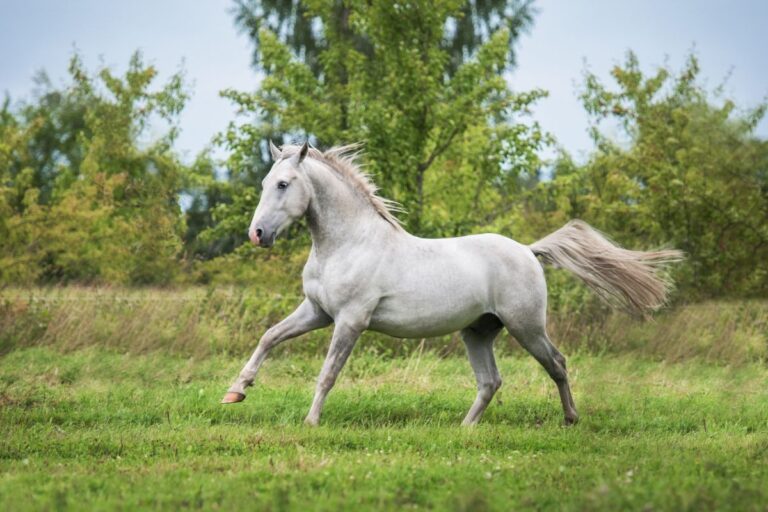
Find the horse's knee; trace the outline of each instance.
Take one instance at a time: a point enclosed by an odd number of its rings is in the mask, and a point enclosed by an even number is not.
[[[491,400],[495,392],[493,385],[489,383],[487,383],[479,386],[478,390],[478,394],[479,398],[486,402]]]
[[[478,394],[480,398],[486,401],[490,401],[495,394],[502,385],[502,381],[500,377],[497,377],[492,380],[488,382],[481,383],[478,387]]]
[[[321,375],[317,381],[317,390],[323,392],[327,392],[331,390],[335,384],[336,380],[336,377],[331,375]]]

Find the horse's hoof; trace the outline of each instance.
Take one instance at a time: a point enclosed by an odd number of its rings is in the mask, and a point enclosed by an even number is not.
[[[227,392],[221,401],[221,404],[229,404],[241,402],[245,399],[245,395],[241,393],[235,392]]]
[[[564,426],[568,427],[577,424],[580,418],[576,415],[573,416],[566,416],[564,422]]]

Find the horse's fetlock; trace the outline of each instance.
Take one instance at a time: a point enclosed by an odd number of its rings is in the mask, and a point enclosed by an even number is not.
[[[243,389],[252,386],[254,381],[254,377],[244,371],[244,372],[239,375],[237,380],[236,380],[235,384],[240,384]]]

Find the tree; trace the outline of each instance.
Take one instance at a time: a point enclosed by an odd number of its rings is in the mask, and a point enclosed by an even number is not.
[[[262,28],[268,29],[318,76],[324,72],[319,55],[327,49],[329,41],[324,37],[324,30],[319,26],[327,21],[312,11],[312,5],[318,6],[318,2],[308,2],[300,0],[235,0],[233,11],[236,25],[251,38],[254,44],[253,67],[263,72],[260,48],[260,32]],[[450,56],[449,74],[453,73],[462,64],[500,28],[506,27],[510,33],[508,63],[513,66],[516,60],[514,43],[521,34],[530,28],[536,11],[531,0],[467,0],[459,7],[454,15],[447,17],[441,46]],[[349,39],[357,50],[370,56],[374,53],[373,48],[364,36],[351,30],[348,23],[353,4],[342,0],[335,0],[324,4],[332,10],[332,19],[339,32]]]
[[[511,93],[503,74],[511,67],[510,50],[514,33],[500,20],[494,33],[446,42],[446,27],[466,13],[467,4],[458,0],[393,2],[382,1],[303,2],[304,15],[314,20],[316,59],[297,58],[282,36],[263,25],[258,26],[258,62],[266,74],[257,93],[226,92],[242,112],[257,119],[231,126],[222,139],[234,154],[229,164],[235,175],[254,169],[253,148],[259,148],[256,156],[266,155],[265,139],[277,133],[310,138],[321,147],[351,141],[365,141],[366,165],[385,195],[404,204],[409,213],[406,220],[409,228],[420,234],[437,235],[475,229],[492,221],[518,186],[520,175],[535,174],[539,164],[535,152],[546,140],[536,124],[521,124],[516,121],[543,92]],[[453,198],[463,197],[461,205],[439,199],[447,183],[453,184]],[[246,209],[242,200],[234,199],[232,208],[243,218],[252,211],[255,201]]]
[[[0,116],[0,175],[0,278],[4,282],[66,282],[162,283],[171,280],[176,272],[181,246],[182,219],[178,199],[186,170],[171,150],[176,131],[175,122],[186,97],[181,74],[173,75],[165,86],[156,90],[150,89],[158,71],[144,64],[139,53],[132,57],[125,75],[119,77],[104,67],[95,75],[89,74],[77,56],[72,58],[69,69],[71,82],[61,89],[55,89],[47,79],[38,80],[40,90],[34,100],[13,111],[7,100]],[[143,142],[150,122],[154,117],[171,124],[168,133],[149,143]]]
[[[566,157],[559,160],[553,180],[539,188],[537,199],[558,222],[568,217],[580,217],[593,222],[630,246],[670,245],[684,250],[688,256],[687,263],[679,268],[678,281],[690,293],[700,296],[766,296],[768,289],[768,143],[755,135],[755,128],[768,107],[765,102],[750,110],[739,110],[731,100],[721,100],[718,90],[714,95],[700,85],[698,60],[692,54],[679,74],[664,66],[649,76],[642,73],[637,57],[630,52],[624,64],[612,70],[616,88],[605,87],[594,74],[586,74],[582,97],[585,107],[592,119],[592,131],[597,149],[584,166],[576,165]],[[617,122],[623,131],[624,142],[610,139],[600,131],[601,123],[609,120]]]

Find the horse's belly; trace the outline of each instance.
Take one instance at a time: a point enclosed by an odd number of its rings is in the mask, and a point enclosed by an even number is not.
[[[445,300],[427,304],[420,304],[416,301],[400,301],[388,299],[382,302],[373,313],[369,325],[369,329],[392,336],[403,338],[415,338],[439,336],[455,332],[469,325],[483,314],[488,312],[483,304],[476,301],[451,303]]]
[[[370,324],[368,329],[374,331],[379,332],[397,338],[419,338],[438,337],[458,331],[471,324],[471,320],[465,323],[455,323],[454,325],[446,324],[423,326],[386,322],[375,322]]]

